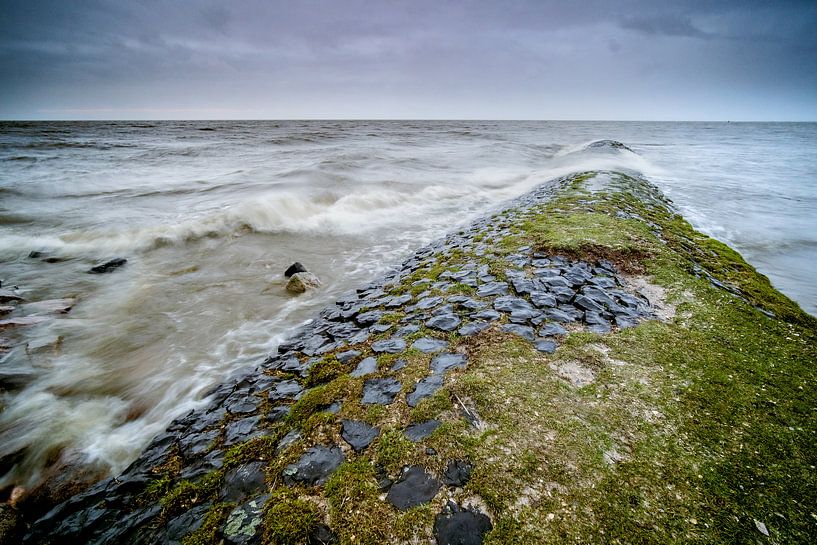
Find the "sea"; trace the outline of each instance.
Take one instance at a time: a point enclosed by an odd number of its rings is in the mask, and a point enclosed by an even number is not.
[[[27,327],[0,329],[0,422],[0,488],[35,486],[49,466],[62,459],[81,460],[112,474],[122,471],[172,419],[204,404],[208,389],[265,358],[285,336],[341,295],[383,274],[418,248],[536,186],[573,172],[599,168],[638,172],[660,187],[694,227],[732,246],[807,312],[817,315],[817,123],[718,123],[515,121],[118,121],[114,122],[0,122],[0,281],[30,302],[72,298],[73,308],[55,319]],[[298,260],[323,281],[321,289],[296,296],[286,293],[283,271]],[[121,257],[128,263],[109,274],[87,274],[92,266]],[[599,138],[621,140],[630,150],[587,147]]]

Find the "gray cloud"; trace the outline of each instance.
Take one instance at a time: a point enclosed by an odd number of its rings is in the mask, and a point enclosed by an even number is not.
[[[667,7],[645,0],[575,3],[540,1],[411,1],[198,2],[77,0],[10,2],[0,25],[0,118],[96,117],[221,117],[290,117],[707,118],[817,118],[817,36],[817,6],[812,2],[724,2],[680,1]]]

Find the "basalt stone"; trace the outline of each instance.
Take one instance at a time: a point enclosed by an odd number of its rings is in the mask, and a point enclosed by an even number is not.
[[[468,360],[464,354],[454,353],[444,353],[436,356],[430,361],[430,368],[434,374],[440,374],[445,373],[451,369],[456,368],[465,368]]]
[[[257,411],[260,400],[250,395],[234,395],[226,400],[225,407],[230,413],[239,415],[244,414],[250,414]]]
[[[434,418],[425,422],[409,425],[404,431],[404,433],[409,440],[413,442],[419,442],[431,435],[442,423]]]
[[[471,318],[479,320],[494,321],[498,320],[502,316],[499,312],[491,309],[487,309],[482,311],[471,314]]]
[[[435,307],[443,302],[443,298],[439,296],[432,296],[420,299],[414,307],[415,309],[422,310],[427,310]]]
[[[337,353],[335,357],[340,363],[344,364],[349,362],[360,355],[361,355],[361,352],[356,350],[351,350],[343,352]]]
[[[447,486],[458,487],[463,487],[469,480],[474,467],[470,462],[463,460],[453,460],[448,463],[442,477],[442,483]]]
[[[400,307],[411,301],[412,297],[408,293],[400,296],[395,296],[387,300],[384,305],[387,308],[395,308]]]
[[[295,443],[302,438],[302,436],[299,430],[292,430],[283,436],[276,446],[275,450],[275,454],[278,455],[280,454],[290,446]]]
[[[364,383],[362,399],[361,402],[364,404],[377,404],[386,405],[392,403],[397,394],[401,391],[402,387],[401,383],[392,378],[376,378],[369,379]]]
[[[222,468],[224,459],[224,452],[220,450],[212,450],[205,456],[194,463],[189,465],[182,469],[178,476],[179,480],[193,480],[202,476],[213,472]]]
[[[536,310],[530,309],[522,309],[518,310],[514,310],[509,317],[509,321],[519,324],[525,324],[530,321],[537,323],[536,320],[542,316],[542,312]],[[541,320],[538,321],[541,323]]]
[[[529,341],[534,341],[534,331],[532,327],[515,324],[503,324],[500,329],[504,332],[511,333]]]
[[[589,280],[588,283],[603,289],[612,289],[616,287],[616,282],[613,278],[602,276],[595,276]]]
[[[572,289],[563,287],[555,287],[550,289],[550,293],[556,298],[557,302],[561,304],[565,304],[570,303],[573,299],[576,293]]]
[[[522,295],[529,294],[539,289],[539,286],[533,281],[529,279],[521,277],[516,277],[511,279],[511,283],[514,289],[517,294]]]
[[[454,312],[454,308],[452,304],[446,304],[431,311],[431,315],[433,316],[453,314]]]
[[[341,437],[353,448],[355,452],[360,452],[375,440],[379,434],[380,429],[372,426],[364,422],[348,420],[342,420],[342,426]]]
[[[443,350],[448,346],[448,342],[444,340],[427,337],[418,339],[412,343],[411,348],[426,353],[438,352]]]
[[[466,297],[464,300],[458,301],[455,306],[459,309],[468,310],[476,310],[486,307],[487,303],[470,298]]]
[[[418,466],[412,466],[405,471],[401,477],[390,489],[386,498],[391,504],[401,510],[407,510],[411,508],[427,502],[434,498],[440,487],[440,483]]]
[[[370,335],[369,331],[364,330],[357,333],[348,339],[348,343],[351,345],[363,343],[369,339]]]
[[[248,545],[260,542],[263,528],[263,508],[270,495],[266,494],[252,499],[236,507],[230,514],[221,532],[225,545]]]
[[[291,405],[279,405],[270,409],[266,415],[266,421],[274,423],[280,422],[287,418],[291,412]]]
[[[303,392],[303,388],[297,381],[291,380],[285,380],[280,382],[273,388],[269,390],[267,398],[271,401],[276,401],[286,399],[298,399]]]
[[[531,262],[531,266],[535,268],[542,268],[549,267],[551,263],[551,260],[547,258],[534,258]]]
[[[567,272],[563,277],[570,283],[571,287],[576,288],[583,285],[586,281],[586,279],[583,275],[572,272]]]
[[[325,320],[334,321],[338,321],[342,319],[342,313],[340,308],[336,307],[332,307],[324,309],[320,312],[319,316]]]
[[[381,319],[384,314],[382,311],[373,310],[371,311],[359,314],[355,317],[355,321],[361,326],[367,326],[372,325],[376,323]]]
[[[334,445],[330,447],[316,446],[311,448],[296,462],[287,466],[283,471],[284,482],[290,486],[297,483],[308,485],[323,485],[329,477],[344,461],[344,457],[340,448]]]
[[[571,288],[571,283],[563,277],[560,276],[556,277],[545,277],[541,278],[541,282],[546,285],[551,289],[556,288]]]
[[[493,527],[489,518],[485,514],[469,510],[453,510],[449,507],[435,517],[434,530],[437,545],[481,545],[487,533],[491,531]]]
[[[273,369],[278,369],[285,372],[292,373],[298,372],[302,371],[304,367],[304,363],[300,361],[300,359],[293,355],[291,355],[284,358],[280,359],[278,363],[272,366]]]
[[[618,327],[622,329],[636,327],[639,323],[637,318],[621,315],[617,315],[615,318],[615,322]]]
[[[183,457],[187,459],[201,455],[214,443],[219,434],[219,429],[206,432],[198,433],[182,437],[179,441],[179,448]]]
[[[567,334],[567,330],[559,324],[553,323],[548,323],[543,326],[539,331],[539,335],[544,337],[551,336],[559,336]]]
[[[524,299],[512,296],[504,296],[498,297],[494,300],[494,305],[495,310],[508,313],[511,313],[515,311],[534,311],[534,308]]]
[[[536,307],[541,308],[549,308],[554,307],[558,304],[555,296],[549,293],[538,291],[534,291],[530,296],[531,301]]]
[[[544,314],[546,318],[551,321],[565,323],[573,322],[574,318],[570,315],[563,311],[557,308],[544,309]]]
[[[592,287],[585,287],[582,291],[585,296],[599,305],[613,311],[617,311],[621,306],[603,289]],[[578,303],[578,296],[576,300]]]
[[[234,421],[226,426],[224,436],[224,445],[229,446],[243,440],[247,439],[257,431],[256,428],[260,420],[260,416],[253,416]]]
[[[491,282],[481,285],[477,290],[477,295],[481,297],[504,295],[508,293],[508,284],[505,282]]]
[[[547,267],[543,268],[538,268],[534,270],[534,275],[539,278],[551,278],[560,276],[561,272],[560,268],[552,267]]]
[[[287,268],[284,274],[285,277],[288,278],[292,277],[294,274],[308,272],[306,268],[299,262],[294,262],[291,266]]]
[[[127,259],[121,258],[116,258],[106,262],[102,264],[97,265],[91,268],[88,272],[94,274],[100,274],[109,273],[121,267],[127,263]]]
[[[420,401],[432,395],[443,386],[443,375],[438,374],[434,374],[417,382],[414,391],[406,395],[407,404],[411,407],[415,407]]]
[[[395,336],[401,337],[409,335],[415,333],[420,330],[420,326],[416,324],[408,324],[401,327],[395,332]]]
[[[211,501],[194,507],[182,514],[170,520],[166,525],[164,535],[165,543],[172,544],[179,544],[184,536],[197,530],[201,527],[207,513],[212,505]]]
[[[265,466],[265,462],[259,461],[255,461],[234,468],[227,471],[224,475],[223,484],[218,497],[223,501],[236,502],[257,494],[266,490],[265,477],[264,470]]]
[[[611,330],[610,324],[605,322],[606,323],[594,324],[588,326],[588,330],[594,333],[603,334],[609,333]]]
[[[397,359],[389,370],[390,372],[394,372],[402,369],[408,364],[407,360],[400,358],[401,359]]]
[[[471,336],[480,332],[484,330],[490,326],[489,322],[475,321],[467,324],[461,327],[457,332],[462,336]]]
[[[384,323],[380,323],[370,326],[369,331],[374,334],[379,334],[384,333],[393,328],[393,324],[388,323],[382,324]]]
[[[550,354],[555,352],[557,348],[557,345],[555,341],[548,339],[537,339],[534,343],[534,347],[541,352]]]
[[[381,340],[372,343],[371,347],[374,352],[379,353],[400,353],[406,350],[406,342],[401,338],[393,338],[389,339]]]
[[[560,305],[557,309],[563,312],[569,316],[572,320],[577,321],[582,319],[585,313],[580,309],[577,308],[570,305]]]
[[[425,326],[447,332],[452,331],[458,327],[461,322],[460,318],[452,314],[442,314],[444,315],[435,316],[426,321]]]
[[[372,357],[367,357],[359,362],[355,370],[350,373],[350,376],[356,378],[368,375],[377,372],[377,362],[376,358]]]
[[[584,295],[578,295],[574,300],[575,305],[588,311],[599,312],[603,310],[603,307],[595,301]]]

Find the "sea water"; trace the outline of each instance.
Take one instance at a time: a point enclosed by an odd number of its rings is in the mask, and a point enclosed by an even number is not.
[[[175,417],[203,404],[207,389],[258,362],[291,330],[342,294],[382,274],[411,251],[533,187],[562,175],[590,169],[623,169],[640,173],[663,189],[695,227],[733,246],[808,312],[817,313],[817,283],[813,282],[817,253],[817,124],[434,121],[228,121],[220,122],[68,122],[0,123],[0,278],[5,289],[16,286],[27,301],[77,298],[72,311],[37,326],[0,331],[10,349],[0,360],[0,488],[12,484],[30,486],[61,453],[70,453],[116,474]],[[285,293],[283,270],[298,260],[323,280],[322,289],[295,297]],[[120,256],[129,262],[111,274],[87,274],[92,266]],[[633,151],[586,148],[598,138],[622,140]]]

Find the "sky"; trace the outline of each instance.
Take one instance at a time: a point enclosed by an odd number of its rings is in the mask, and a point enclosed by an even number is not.
[[[439,0],[376,1],[164,0],[0,0],[0,119],[308,119],[312,118],[701,120],[817,121],[817,1],[592,0],[588,1],[510,0],[491,1]]]

